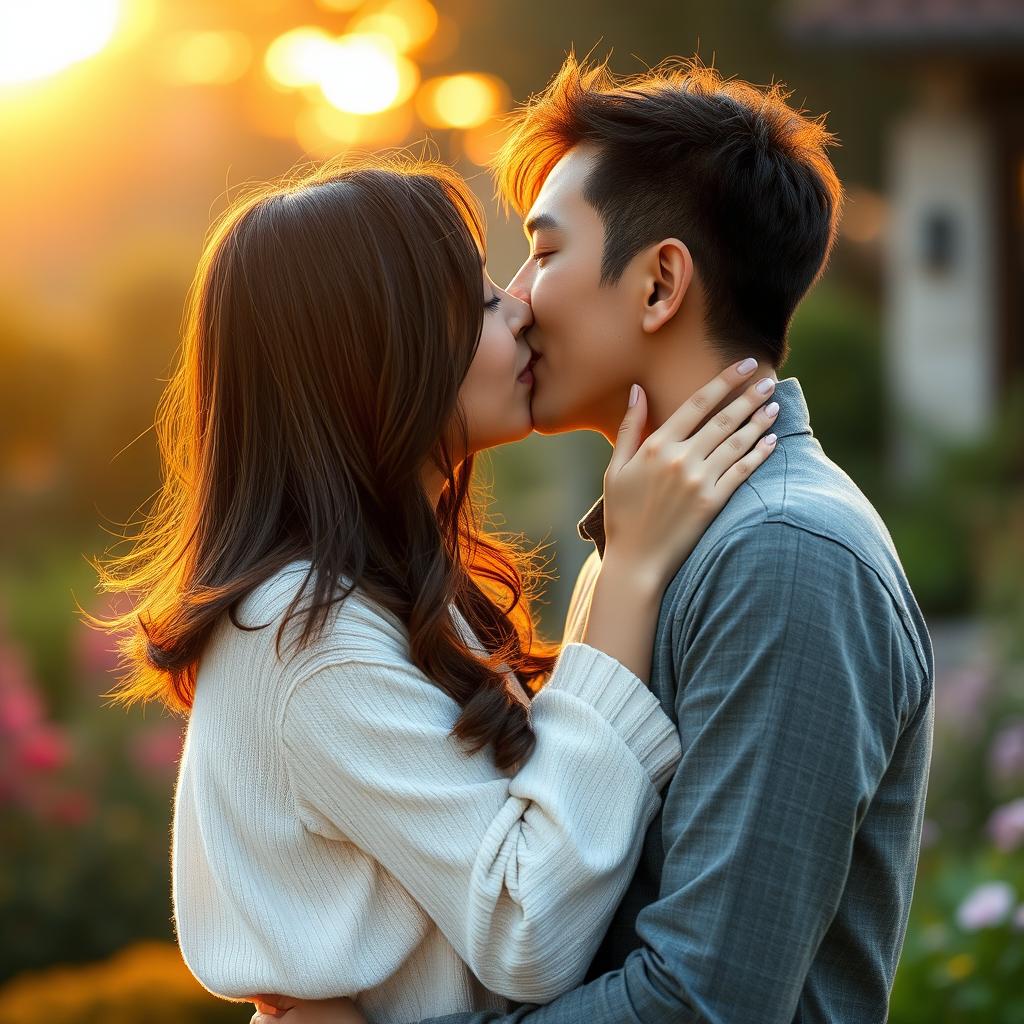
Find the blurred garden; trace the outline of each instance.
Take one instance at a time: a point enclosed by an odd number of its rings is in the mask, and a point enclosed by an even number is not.
[[[159,708],[111,709],[113,640],[85,627],[76,609],[106,610],[90,560],[123,546],[160,482],[151,418],[175,354],[186,291],[210,221],[240,186],[349,149],[423,145],[467,174],[489,210],[491,276],[507,281],[528,252],[518,224],[499,213],[485,166],[502,134],[502,115],[545,83],[567,50],[609,52],[620,73],[696,52],[727,75],[788,83],[798,104],[824,114],[843,144],[833,155],[849,199],[834,263],[796,315],[784,375],[800,378],[821,443],[863,488],[885,517],[936,640],[937,719],[928,809],[915,902],[890,1014],[894,1024],[1024,1024],[1024,116],[1024,12],[999,23],[943,21],[928,3],[892,3],[881,27],[841,3],[731,0],[638,8],[605,0],[474,2],[467,0],[38,0],[0,4],[0,181],[4,196],[0,275],[0,1024],[56,1024],[247,1021],[252,1007],[218,1002],[192,981],[173,944],[169,881],[171,800],[184,723]],[[598,492],[608,449],[601,437],[537,437],[497,451],[483,465],[502,527],[549,544],[555,578],[542,614],[545,632],[557,639],[574,575],[587,552],[574,526]],[[885,35],[907,10],[901,44]]]

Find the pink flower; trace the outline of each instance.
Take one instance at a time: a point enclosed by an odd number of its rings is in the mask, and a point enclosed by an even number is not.
[[[37,772],[52,772],[64,766],[69,756],[69,744],[63,731],[57,726],[47,723],[38,725],[20,739],[18,751],[18,759],[22,766]]]
[[[1024,718],[1012,722],[1005,727],[994,737],[989,756],[989,765],[992,776],[999,782],[1006,783],[1024,776]]]
[[[40,723],[43,717],[43,706],[38,694],[27,686],[13,686],[0,689],[0,733],[16,734]]]
[[[1000,881],[981,884],[973,890],[960,905],[956,913],[957,924],[965,931],[975,931],[1000,924],[1010,914],[1015,902],[1015,891],[1008,883]]]
[[[1011,852],[1024,842],[1024,798],[1020,798],[998,808],[994,811],[989,820],[987,828],[997,848],[1003,852]]]

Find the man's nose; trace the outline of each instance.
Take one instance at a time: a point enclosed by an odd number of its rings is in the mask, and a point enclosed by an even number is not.
[[[529,304],[531,303],[533,261],[528,258],[505,289],[509,294]]]
[[[509,324],[513,334],[517,335],[531,327],[533,323],[532,308],[527,298],[523,298],[518,294],[507,288],[506,292],[512,300],[512,311]]]

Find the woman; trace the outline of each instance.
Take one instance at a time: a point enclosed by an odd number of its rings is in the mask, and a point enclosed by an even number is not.
[[[247,196],[217,225],[196,274],[181,361],[158,416],[166,474],[159,501],[132,554],[104,569],[105,588],[134,594],[135,614],[107,625],[134,628],[123,646],[129,670],[121,692],[126,700],[157,698],[191,715],[175,801],[172,889],[179,942],[190,969],[211,991],[236,1000],[267,992],[312,999],[352,995],[369,1021],[382,1022],[552,998],[580,981],[629,878],[680,748],[674,728],[644,684],[661,591],[725,500],[772,449],[757,440],[769,422],[752,389],[729,406],[742,459],[718,420],[698,431],[700,415],[685,407],[641,446],[646,400],[637,387],[605,478],[608,544],[585,637],[556,656],[534,638],[529,599],[534,579],[528,557],[483,532],[469,489],[474,453],[530,433],[529,307],[496,287],[485,274],[481,217],[467,186],[445,167],[377,163],[323,170]],[[735,367],[710,387],[729,393],[745,380]]]

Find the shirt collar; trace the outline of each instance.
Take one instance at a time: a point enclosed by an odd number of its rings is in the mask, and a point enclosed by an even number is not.
[[[793,377],[779,380],[772,399],[779,402],[780,409],[772,430],[781,439],[785,437],[803,434],[812,435],[809,412],[798,378]],[[591,507],[583,518],[579,521],[577,529],[581,539],[592,541],[603,558],[605,544],[604,513],[603,506],[604,500],[602,495]]]

